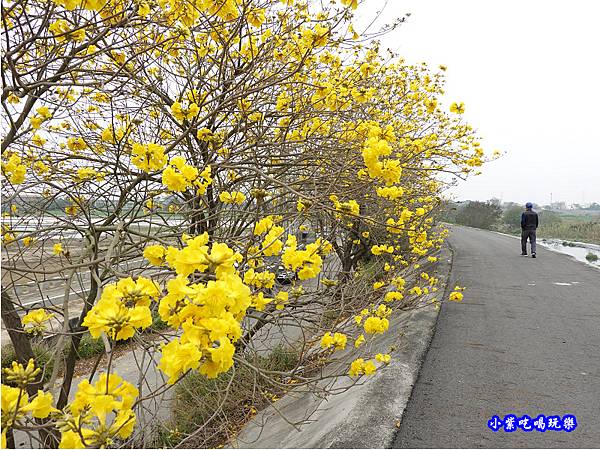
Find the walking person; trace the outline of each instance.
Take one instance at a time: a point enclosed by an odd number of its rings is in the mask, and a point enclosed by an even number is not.
[[[533,204],[530,202],[526,202],[526,209],[521,216],[521,227],[522,231],[521,236],[521,243],[522,251],[521,255],[527,256],[527,241],[528,238],[531,245],[531,250],[532,258],[536,258],[536,230],[539,224],[538,215],[533,209]]]

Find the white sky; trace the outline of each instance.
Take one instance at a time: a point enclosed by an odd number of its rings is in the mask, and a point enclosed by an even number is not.
[[[485,200],[494,197],[507,201],[549,203],[551,192],[554,200],[575,203],[600,201],[600,24],[600,1],[590,0],[551,1],[513,0],[492,1],[472,0],[389,0],[384,14],[386,23],[410,11],[408,21],[382,39],[382,48],[390,48],[410,62],[427,62],[433,69],[442,64],[447,66],[445,103],[465,101],[465,119],[477,129],[489,154],[496,148],[506,154],[500,159],[483,166],[482,175],[467,180],[451,191],[457,199]],[[364,0],[354,13],[358,25],[382,7],[384,0]]]

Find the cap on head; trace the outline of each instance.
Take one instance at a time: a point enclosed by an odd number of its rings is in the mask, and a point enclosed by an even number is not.
[[[527,209],[531,209],[533,206],[534,205],[530,202],[527,202],[525,206],[526,206]]]

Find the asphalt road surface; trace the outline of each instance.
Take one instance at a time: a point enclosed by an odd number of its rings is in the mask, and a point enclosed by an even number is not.
[[[467,287],[462,303],[447,303],[443,305],[432,341],[394,443],[394,448],[535,447],[600,447],[600,271],[570,258],[538,246],[537,259],[520,256],[520,240],[486,231],[454,227],[449,240],[454,252],[451,283]],[[495,415],[502,419],[509,414],[532,417],[573,414],[577,420],[577,427],[573,432],[539,431],[492,432],[486,424]]]

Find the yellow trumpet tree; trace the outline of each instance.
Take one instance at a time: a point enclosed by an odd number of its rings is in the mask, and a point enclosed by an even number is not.
[[[445,236],[433,226],[445,173],[465,177],[483,163],[483,153],[471,127],[460,119],[465,105],[453,105],[450,113],[441,109],[443,74],[380,52],[378,43],[360,44],[351,23],[355,0],[324,5],[298,0],[29,0],[6,2],[2,5],[3,75],[2,197],[6,209],[2,225],[2,317],[18,357],[3,379],[2,428],[3,446],[16,429],[40,436],[42,446],[90,447],[139,444],[136,409],[193,371],[211,379],[244,365],[279,387],[284,374],[273,374],[252,364],[264,330],[284,339],[302,329],[299,361],[286,377],[311,389],[321,374],[300,369],[345,348],[351,337],[355,347],[388,329],[392,309],[435,291],[437,280],[424,271],[410,289],[398,274],[401,267],[418,272],[417,260],[433,254]],[[119,340],[147,344],[147,331],[159,317],[168,329],[144,349],[159,348],[157,368],[166,381],[141,397],[142,379],[137,387],[114,371],[111,354]],[[350,309],[340,293],[352,284],[363,263],[374,257],[385,261],[385,272],[369,290],[376,303],[361,306],[357,295]],[[104,338],[110,362],[102,368],[99,359],[88,379],[73,389],[76,359],[83,334]],[[46,378],[31,361],[34,335],[48,335],[55,318],[61,318],[53,349],[54,369]],[[366,353],[336,375],[368,375],[391,360],[388,354],[372,355]],[[40,285],[58,277],[64,281],[54,303],[43,291],[22,293],[25,282]],[[50,392],[62,365],[63,379],[56,400]],[[323,326],[324,311],[334,312],[333,325]],[[266,350],[276,345],[266,338]]]

